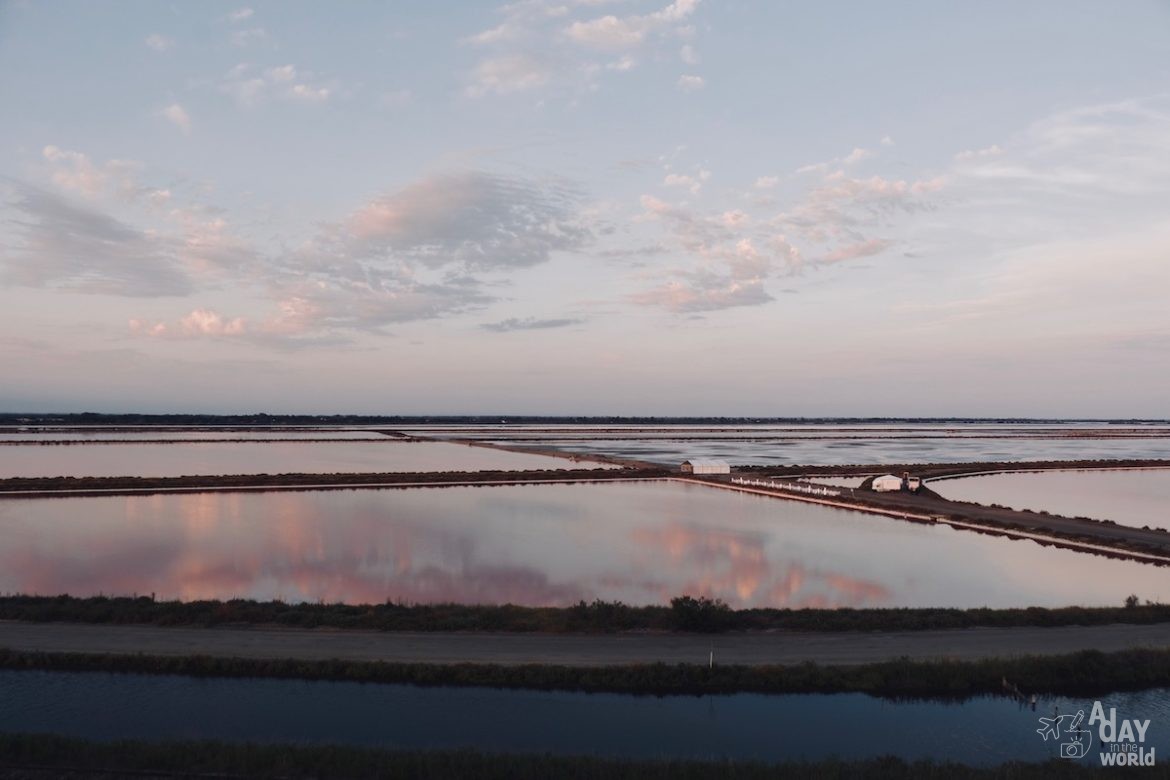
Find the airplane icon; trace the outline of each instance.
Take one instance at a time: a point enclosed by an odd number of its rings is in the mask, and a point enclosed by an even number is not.
[[[1057,741],[1060,737],[1060,721],[1069,716],[1063,715],[1057,715],[1051,718],[1040,717],[1039,720],[1042,726],[1036,730],[1046,742],[1050,735]]]
[[[1052,718],[1040,718],[1040,728],[1034,731],[1047,741],[1049,736],[1055,739],[1060,739],[1060,723],[1066,718],[1072,719],[1068,726],[1068,733],[1077,736],[1085,732],[1081,731],[1081,725],[1085,720],[1085,710],[1078,710],[1075,715],[1058,715],[1054,713]]]

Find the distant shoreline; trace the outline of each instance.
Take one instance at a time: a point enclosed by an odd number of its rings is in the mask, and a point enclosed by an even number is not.
[[[605,424],[637,424],[652,425],[733,424],[756,425],[781,424],[811,425],[824,424],[880,424],[903,423],[930,424],[1074,424],[1078,423],[1148,425],[1170,425],[1170,419],[1142,418],[932,417],[883,417],[879,416],[837,417],[674,416],[472,415],[372,415],[338,414],[331,415],[265,414],[158,414],[73,412],[61,413],[30,413],[9,412],[0,414],[0,430],[5,427],[77,425],[82,426],[245,426],[260,427],[283,426],[457,425],[570,424],[592,425]]]

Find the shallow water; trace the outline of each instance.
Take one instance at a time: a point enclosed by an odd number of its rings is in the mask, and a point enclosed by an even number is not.
[[[1145,599],[1170,599],[1170,569],[791,501],[672,482],[629,483],[376,490],[174,494],[0,501],[0,592],[76,595],[154,593],[161,599],[247,598],[359,603],[394,601],[566,605],[595,598],[659,605],[680,594],[717,596],[736,607],[992,606],[1120,605],[1131,592]]]
[[[235,430],[217,429],[136,430],[112,431],[99,429],[77,430],[32,429],[17,431],[0,431],[0,443],[18,441],[48,442],[65,441],[77,442],[182,440],[187,441],[230,440],[253,440],[257,441],[294,439],[367,440],[384,440],[388,438],[385,434],[370,430],[312,429]]]
[[[675,464],[688,459],[721,459],[736,465],[831,465],[1054,460],[1170,458],[1170,438],[1099,439],[1041,438],[886,438],[835,437],[822,439],[794,438],[737,440],[705,439],[669,440],[651,439],[549,439],[538,446],[568,451],[640,459],[663,464]]]
[[[442,442],[406,442],[383,439],[376,441],[275,442],[270,441],[61,445],[0,445],[0,477],[111,476],[171,477],[188,475],[385,472],[425,472],[597,468],[606,466],[597,462]]]
[[[934,481],[929,484],[932,489],[948,499],[986,504],[994,503],[1018,509],[1028,509],[1075,517],[1082,516],[1138,527],[1170,528],[1170,469],[1144,469],[1140,470],[1075,470],[998,474]]]
[[[961,703],[885,701],[860,694],[671,696],[663,697],[464,688],[418,688],[409,686],[287,680],[194,678],[94,673],[0,671],[0,732],[49,732],[90,739],[211,739],[231,741],[322,743],[406,749],[470,748],[496,752],[583,754],[637,758],[674,758],[778,761],[827,758],[862,759],[891,754],[906,759],[952,760],[975,765],[995,765],[1009,760],[1040,761],[1059,755],[1055,740],[1040,738],[1038,718],[1059,707],[1061,713],[1092,712],[1090,699],[1044,698],[1036,712],[1007,699],[984,697]],[[1170,746],[1170,689],[1102,696],[1104,708],[1117,707],[1119,718],[1151,720],[1145,743],[1162,757]]]
[[[1170,426],[1074,422],[1030,423],[810,423],[715,425],[519,425],[422,426],[402,429],[429,436],[461,437],[637,458],[670,465],[691,458],[715,458],[746,465],[837,465],[874,463],[1063,460],[1102,458],[1170,458]]]

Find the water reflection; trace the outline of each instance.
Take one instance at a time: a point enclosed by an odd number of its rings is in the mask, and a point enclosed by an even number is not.
[[[995,503],[1019,509],[1029,509],[1071,516],[1084,516],[1139,527],[1146,526],[1170,529],[1170,469],[1057,471],[991,475],[933,482],[930,486],[949,499],[989,504]]]
[[[636,530],[630,535],[635,542],[646,545],[659,554],[665,552],[674,567],[691,574],[679,590],[674,583],[666,586],[674,590],[659,593],[659,601],[666,601],[680,593],[717,594],[739,605],[802,608],[881,606],[890,602],[892,592],[879,582],[855,578],[844,574],[820,571],[798,562],[774,562],[768,558],[766,534],[759,532],[747,533],[689,526],[673,522],[662,527]]]
[[[50,445],[0,445],[0,478],[15,477],[90,476],[94,477],[121,476],[172,477],[188,475],[311,473],[418,472],[599,468],[605,465],[596,462],[441,442],[404,442],[383,439],[378,441],[264,442],[216,442]]]
[[[1154,567],[814,506],[673,483],[615,484],[238,494],[204,494],[0,501],[0,591],[50,594],[157,593],[160,598],[250,598],[359,603],[395,601],[565,605],[594,598],[660,604],[681,593],[722,598],[737,607],[989,606],[1119,604],[1131,592],[1150,599],[1170,596],[1170,572]]]
[[[663,697],[259,679],[233,679],[0,670],[0,731],[55,733],[95,740],[213,739],[231,741],[338,744],[403,749],[470,749],[575,755],[588,754],[649,758],[689,758],[769,761],[872,758],[893,755],[909,760],[932,759],[987,766],[1013,761],[1060,760],[1055,742],[1037,736],[1037,714],[1005,698],[980,697],[961,704],[930,701],[889,702],[859,694],[672,696]],[[1102,696],[1103,704],[1123,717],[1150,720],[1145,745],[1156,750],[1159,761],[1170,742],[1170,690],[1162,689]],[[1044,698],[1045,711],[1090,711],[1092,699]]]
[[[1024,437],[987,438],[953,438],[925,436],[921,438],[863,438],[839,440],[806,438],[756,439],[719,438],[679,440],[630,439],[550,439],[541,441],[539,446],[575,452],[607,454],[675,465],[686,459],[724,459],[734,464],[769,465],[829,465],[999,461],[1170,458],[1170,437],[1127,438],[1087,437],[1042,438]]]

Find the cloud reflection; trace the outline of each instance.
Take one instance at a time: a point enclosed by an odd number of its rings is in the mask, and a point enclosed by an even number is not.
[[[684,568],[688,576],[680,591],[677,583],[662,584],[657,591],[663,600],[682,593],[723,599],[735,607],[848,607],[879,606],[889,603],[892,592],[880,583],[857,578],[841,573],[825,572],[794,561],[771,561],[768,556],[766,535],[762,532],[713,529],[673,522],[656,528],[635,530],[629,535],[639,545],[665,552],[674,568]]]

